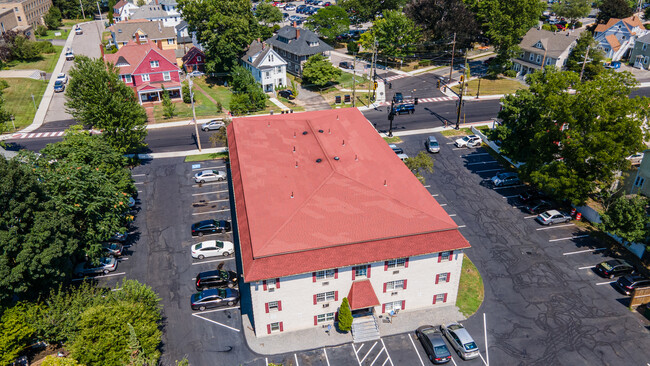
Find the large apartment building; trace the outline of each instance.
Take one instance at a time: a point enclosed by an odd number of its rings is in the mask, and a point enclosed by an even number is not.
[[[426,309],[431,311],[455,304],[462,265],[463,251],[469,244],[460,233],[456,224],[357,109],[350,108],[294,114],[235,119],[228,127],[233,221],[238,270],[247,286],[240,286],[243,301],[252,303],[251,322],[258,338],[334,323],[343,298],[347,297],[354,316],[353,336],[371,339],[380,336],[376,319],[377,315]],[[362,335],[355,330],[356,321],[363,324],[374,323],[373,329],[364,326]]]
[[[52,0],[0,0],[0,9],[12,9],[16,17],[19,26],[36,28],[37,25],[44,24],[43,17],[49,10],[52,5]]]

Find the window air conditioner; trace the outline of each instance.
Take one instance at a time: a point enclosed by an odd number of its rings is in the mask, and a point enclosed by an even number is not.
[[[270,288],[269,287],[268,292],[274,292],[275,290],[275,288]]]
[[[329,285],[329,282],[323,282],[322,285],[325,286]]]
[[[328,308],[330,304],[328,303],[326,303],[321,306],[324,308]]]
[[[391,296],[395,296],[399,294],[398,292],[393,292],[392,291]]]
[[[399,270],[394,270],[396,271],[393,271],[394,276],[395,274],[399,274]]]

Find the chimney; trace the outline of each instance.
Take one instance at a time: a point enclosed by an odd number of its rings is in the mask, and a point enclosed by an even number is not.
[[[265,43],[260,44],[262,45],[262,50],[266,49],[265,48]]]
[[[102,59],[104,56],[104,48],[103,44],[100,43],[99,46],[101,54]]]
[[[296,28],[296,39],[299,39],[300,37],[300,28]]]
[[[293,27],[296,28],[297,26],[297,24],[295,20],[293,23]]]
[[[160,40],[158,40],[157,43],[157,47],[161,50],[163,49],[162,45],[162,41]]]

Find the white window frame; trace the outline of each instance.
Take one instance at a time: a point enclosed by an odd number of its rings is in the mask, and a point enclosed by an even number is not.
[[[271,333],[281,332],[280,331],[280,322],[273,322],[275,323],[271,323],[270,326]]]
[[[397,258],[399,259],[388,260],[387,263],[387,267],[388,269],[392,268],[405,267],[406,263],[406,258]]]
[[[197,62],[200,62],[201,60],[201,56],[197,56]]]
[[[147,37],[146,35],[139,35],[139,40],[142,41],[146,41]]]
[[[268,306],[269,312],[272,311],[279,311],[279,302],[277,301],[270,301],[269,303],[268,301]]]
[[[367,277],[367,273],[368,267],[367,265],[362,265],[364,266],[356,266],[351,269],[355,272],[355,278],[363,277]]]
[[[541,62],[542,58],[542,56],[541,55],[537,55],[536,62],[539,63]]]
[[[447,272],[442,273],[438,274],[438,283],[447,282],[448,282],[449,273]]]
[[[150,80],[149,74],[142,74],[141,77],[143,82],[149,82]]]
[[[169,38],[168,40],[167,38],[167,43],[168,45],[172,45],[174,44],[174,40],[173,38]]]
[[[533,61],[534,59],[535,54],[531,53],[530,52],[529,61]]]
[[[159,61],[157,60],[154,60],[150,61],[150,67],[153,68],[158,68],[159,66]]]
[[[637,176],[636,181],[635,179],[634,185],[638,187],[642,187],[644,183],[644,178],[640,176]]]
[[[132,81],[132,75],[130,74],[126,74],[128,75],[124,75],[125,83],[132,83],[133,79]]]
[[[386,313],[390,313],[392,311],[397,310],[401,310],[402,308],[402,300],[398,300],[400,301],[396,301],[387,303],[384,304],[384,308]]]
[[[386,291],[390,291],[403,290],[404,288],[404,284],[405,280],[396,280],[394,281],[390,281],[386,283]]]
[[[647,44],[643,43],[645,44],[642,44],[642,49],[644,52],[647,48]]]
[[[329,292],[325,292],[316,294],[316,302],[319,303],[324,302],[335,301],[335,291],[327,291]]]
[[[435,294],[434,296],[436,305],[438,303],[443,303],[445,300],[445,294],[443,293],[439,294]]]
[[[450,251],[444,251],[446,252],[441,252],[441,259],[442,261],[449,260],[451,253]]]
[[[546,59],[546,65],[551,65],[552,57],[551,59],[550,57]]]
[[[328,269],[330,270],[317,271],[316,274],[316,280],[324,280],[333,279],[335,276],[335,270],[333,269]]]
[[[321,323],[330,322],[334,321],[334,314],[332,311],[331,313],[319,314],[317,316],[317,323]]]
[[[268,279],[267,281],[266,279],[267,289],[276,289],[276,279]]]
[[[167,72],[163,72],[163,80],[166,81],[170,81],[171,79],[171,75],[169,71],[165,71]]]

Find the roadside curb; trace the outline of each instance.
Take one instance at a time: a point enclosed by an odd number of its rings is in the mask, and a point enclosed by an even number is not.
[[[197,149],[183,151],[167,152],[152,153],[140,154],[125,154],[124,156],[128,158],[136,157],[141,160],[152,160],[158,158],[162,158],[185,157],[195,155],[207,154],[227,152],[229,148],[225,147],[219,147],[217,148],[213,148],[203,149],[200,151]]]

